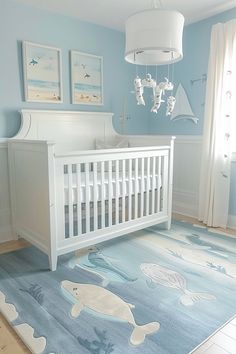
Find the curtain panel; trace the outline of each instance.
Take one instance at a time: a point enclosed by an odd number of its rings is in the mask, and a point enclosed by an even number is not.
[[[234,71],[236,68],[235,54],[236,50],[236,19],[225,23],[218,23],[212,27],[211,40],[206,93],[206,101],[204,117],[204,125],[202,155],[200,178],[199,205],[199,220],[208,226],[217,227],[226,227],[228,218],[230,182],[231,150],[231,133],[230,128],[233,117],[232,112],[236,112],[235,108],[236,100],[235,90],[232,89],[236,78]]]

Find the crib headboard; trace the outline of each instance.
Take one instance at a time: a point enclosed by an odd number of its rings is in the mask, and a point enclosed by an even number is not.
[[[57,150],[75,150],[93,149],[95,145],[95,139],[103,139],[112,138],[118,135],[113,128],[112,121],[113,114],[106,112],[94,112],[72,111],[42,110],[21,110],[21,126],[19,131],[13,139],[47,140],[55,142]]]

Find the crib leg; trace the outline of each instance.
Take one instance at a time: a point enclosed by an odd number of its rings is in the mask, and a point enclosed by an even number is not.
[[[57,268],[57,256],[56,254],[52,254],[48,256],[49,260],[49,266],[51,271],[55,271]]]
[[[169,230],[170,230],[171,226],[171,219],[171,218],[167,220],[169,221],[164,222],[163,225],[164,229]]]

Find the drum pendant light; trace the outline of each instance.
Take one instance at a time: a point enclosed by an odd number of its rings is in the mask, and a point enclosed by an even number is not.
[[[128,18],[126,24],[126,39],[125,60],[130,63],[141,65],[163,65],[177,62],[183,58],[182,43],[182,39],[184,23],[184,17],[180,12],[154,8],[152,9],[143,11],[135,14]]]

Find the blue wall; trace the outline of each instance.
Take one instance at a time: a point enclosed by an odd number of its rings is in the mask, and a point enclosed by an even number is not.
[[[190,120],[172,122],[165,114],[165,103],[157,114],[149,112],[152,105],[151,96],[151,90],[146,89],[145,94],[146,106],[137,107],[135,97],[131,92],[133,88],[133,80],[136,74],[135,66],[124,61],[125,38],[123,33],[72,18],[22,5],[12,0],[2,0],[0,16],[0,41],[1,45],[0,68],[0,138],[12,136],[17,132],[20,124],[20,116],[17,112],[22,108],[27,108],[110,111],[114,112],[114,125],[117,131],[121,132],[120,122],[119,118],[125,108],[126,116],[125,133],[134,134],[138,133],[175,134],[190,134],[197,135],[202,134],[203,128],[204,103],[205,97],[205,83],[197,82],[192,85],[191,80],[197,79],[207,72],[210,38],[211,28],[214,23],[226,21],[236,17],[236,8],[216,16],[185,27],[183,45],[185,59],[174,65],[174,75],[175,89],[180,81],[185,88],[195,115],[199,118],[199,123],[195,126]],[[62,70],[64,103],[60,104],[30,103],[24,102],[21,44],[23,40],[54,46],[62,49]],[[104,106],[71,105],[70,93],[70,77],[69,54],[70,49],[104,56]],[[157,67],[158,81],[162,81],[167,74],[167,67]],[[145,68],[139,66],[137,70],[142,78],[145,74]],[[149,72],[155,77],[157,68],[148,68]]]
[[[135,66],[124,62],[124,53],[125,41],[124,34],[107,28],[60,15],[51,13],[20,4],[12,0],[1,0],[0,23],[0,41],[1,45],[0,66],[0,138],[13,136],[19,128],[20,120],[19,110],[23,108],[71,110],[90,110],[115,112],[114,126],[120,132],[120,122],[119,117],[126,104],[126,116],[131,119],[126,120],[125,133],[148,133],[147,111],[146,107],[138,108],[130,91],[134,89],[132,84],[135,73]],[[62,70],[64,103],[60,104],[30,103],[24,102],[21,45],[23,40],[54,46],[62,49]],[[104,63],[104,106],[72,105],[70,95],[70,77],[69,54],[70,49],[103,56]]]

